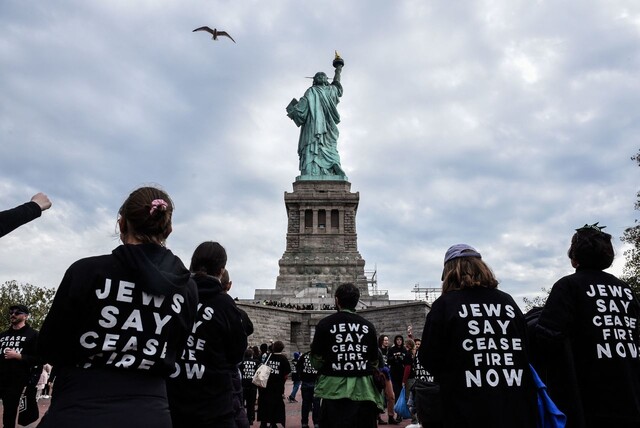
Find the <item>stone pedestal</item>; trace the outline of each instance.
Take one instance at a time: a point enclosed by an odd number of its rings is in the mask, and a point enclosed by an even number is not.
[[[302,298],[316,294],[317,289],[326,289],[328,299],[340,283],[351,282],[357,285],[363,298],[369,295],[367,281],[364,271],[365,263],[357,249],[356,215],[360,194],[351,192],[351,184],[347,181],[304,181],[293,182],[293,193],[285,192],[284,198],[288,217],[288,226],[286,240],[286,249],[279,263],[279,274],[277,278],[275,294]]]

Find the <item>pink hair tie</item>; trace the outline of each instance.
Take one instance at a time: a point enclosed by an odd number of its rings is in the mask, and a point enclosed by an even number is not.
[[[151,215],[158,209],[161,211],[166,211],[168,204],[165,200],[161,199],[156,199],[151,202],[151,208],[149,214]]]

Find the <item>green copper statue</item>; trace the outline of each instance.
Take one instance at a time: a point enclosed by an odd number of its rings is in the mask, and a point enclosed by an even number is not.
[[[287,114],[301,130],[298,145],[300,175],[296,180],[348,180],[340,164],[340,159],[337,149],[337,142],[339,134],[337,125],[340,121],[337,105],[343,92],[340,77],[344,62],[337,52],[333,64],[335,71],[333,82],[329,84],[327,76],[324,72],[317,72],[313,79],[313,84],[299,101],[294,98],[286,108]]]

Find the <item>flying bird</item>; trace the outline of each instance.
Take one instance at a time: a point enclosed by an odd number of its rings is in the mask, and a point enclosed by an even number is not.
[[[225,31],[219,31],[216,29],[211,29],[211,28],[207,26],[197,28],[193,30],[193,32],[200,31],[205,31],[213,35],[212,40],[217,40],[219,35],[220,36],[225,36],[229,38],[235,43],[236,43],[234,39]]]

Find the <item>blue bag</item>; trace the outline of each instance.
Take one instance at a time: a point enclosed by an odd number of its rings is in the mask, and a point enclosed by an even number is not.
[[[538,412],[537,423],[537,428],[565,428],[567,416],[559,410],[548,394],[546,386],[542,381],[531,364],[530,366],[537,392],[537,408]]]
[[[407,401],[405,397],[405,388],[404,385],[395,404],[394,410],[401,418],[406,419],[411,418],[411,414],[407,404]]]

